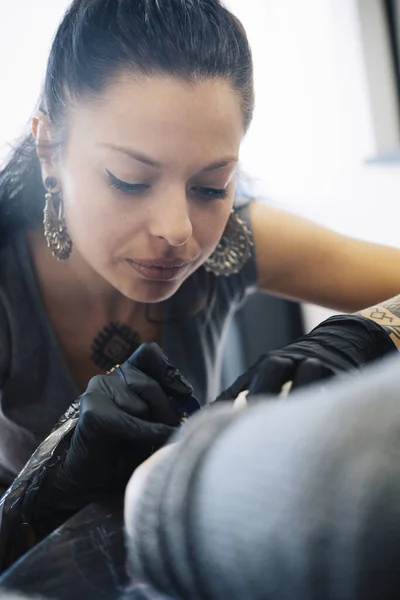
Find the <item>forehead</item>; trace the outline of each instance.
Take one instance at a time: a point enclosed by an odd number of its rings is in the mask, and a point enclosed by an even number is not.
[[[240,97],[231,87],[228,82],[220,80],[207,80],[189,84],[173,78],[151,77],[140,79],[127,75],[122,75],[97,101],[89,100],[73,108],[70,118],[71,133],[80,144],[111,143],[145,147],[146,151],[155,155],[172,152],[178,148],[192,146],[193,153],[197,147],[202,154],[206,151],[210,151],[212,160],[218,152],[225,154],[237,150],[244,134]]]

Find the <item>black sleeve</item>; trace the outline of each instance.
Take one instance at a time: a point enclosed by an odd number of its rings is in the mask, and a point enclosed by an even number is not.
[[[0,390],[1,390],[3,383],[6,379],[8,375],[10,362],[11,348],[9,330],[9,328],[5,312],[0,300]]]

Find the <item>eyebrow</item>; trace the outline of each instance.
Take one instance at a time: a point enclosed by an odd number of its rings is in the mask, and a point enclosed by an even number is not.
[[[161,169],[163,165],[159,162],[154,160],[142,153],[135,150],[110,143],[102,143],[101,146],[105,147],[121,152],[142,163],[157,169]],[[217,170],[225,167],[233,163],[238,163],[239,159],[235,156],[227,156],[204,167],[200,172],[207,172]]]
[[[230,156],[217,161],[212,163],[201,170],[201,172],[207,171],[219,170],[217,169],[223,168],[233,163],[237,164],[239,161],[238,157]]]

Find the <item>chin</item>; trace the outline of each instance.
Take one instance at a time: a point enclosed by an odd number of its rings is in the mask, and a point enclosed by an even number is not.
[[[137,282],[135,286],[130,285],[128,290],[121,287],[120,290],[125,296],[136,302],[151,304],[159,303],[169,299],[175,294],[183,283],[184,279],[177,281],[171,281]]]

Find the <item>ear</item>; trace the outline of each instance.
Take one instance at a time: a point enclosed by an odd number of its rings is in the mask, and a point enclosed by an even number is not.
[[[32,119],[32,132],[36,145],[36,150],[41,166],[43,183],[47,177],[56,177],[58,180],[56,163],[54,159],[54,147],[52,137],[52,126],[47,116],[40,110]]]

